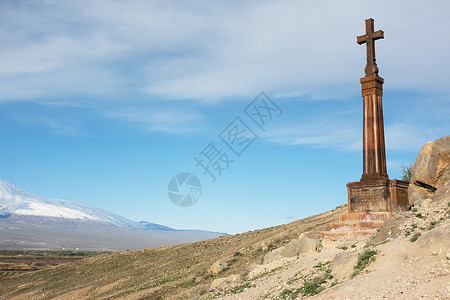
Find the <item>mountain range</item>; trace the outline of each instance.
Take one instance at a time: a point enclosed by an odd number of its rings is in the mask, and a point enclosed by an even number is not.
[[[223,235],[223,233],[195,230],[178,230],[166,226],[145,221],[136,222],[110,212],[85,204],[73,201],[57,199],[48,199],[25,191],[13,184],[0,180],[0,249],[68,249],[91,250],[130,250],[190,242],[212,238]]]

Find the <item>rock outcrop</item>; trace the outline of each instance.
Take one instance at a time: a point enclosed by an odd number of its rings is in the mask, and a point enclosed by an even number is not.
[[[211,267],[210,270],[213,275],[215,275],[223,271],[228,267],[230,259],[228,258],[224,258],[226,259],[220,259],[215,262]]]
[[[288,244],[272,251],[265,255],[263,260],[264,264],[268,264],[276,260],[279,260],[283,258],[295,257],[302,253],[312,253],[316,251],[316,250],[320,248],[321,244],[319,239],[307,238],[302,237],[302,240],[295,239],[291,240]]]
[[[433,189],[439,189],[450,186],[450,135],[441,138],[433,142],[429,142],[422,147],[412,169],[411,183],[408,190],[410,204],[419,205],[428,198],[432,198],[433,194]],[[420,182],[430,187],[429,189],[416,185],[414,184]]]
[[[213,281],[210,286],[210,289],[213,290],[222,290],[230,287],[235,285],[240,282],[241,279],[240,279],[239,275],[232,275],[222,278],[218,278],[214,280]]]

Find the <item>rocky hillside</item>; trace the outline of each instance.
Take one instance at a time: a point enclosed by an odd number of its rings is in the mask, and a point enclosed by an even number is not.
[[[450,297],[450,188],[448,180],[450,137],[446,137],[423,148],[413,168],[413,183],[418,182],[412,189],[411,210],[397,213],[385,222],[376,235],[357,240],[337,240],[319,239],[319,232],[328,229],[329,223],[338,219],[338,215],[346,211],[346,205],[335,210],[280,226],[188,244],[134,251],[116,252],[37,272],[0,278],[0,299],[105,299],[114,298],[137,299],[323,299],[419,299],[445,299]],[[420,173],[427,166],[429,171]],[[431,177],[438,181],[428,181]]]
[[[186,244],[134,251],[116,252],[87,259],[51,269],[0,278],[0,299],[73,299],[103,299],[127,297],[131,299],[145,298],[150,299],[187,299],[209,296],[211,283],[216,279],[235,274],[245,274],[249,266],[261,264],[265,255],[273,249],[278,248],[299,237],[302,232],[326,230],[330,222],[337,220],[339,214],[347,210],[345,205],[332,211],[300,220],[284,225],[231,236],[223,236],[214,239]],[[211,267],[217,260],[226,260],[226,266],[217,274],[212,273]]]

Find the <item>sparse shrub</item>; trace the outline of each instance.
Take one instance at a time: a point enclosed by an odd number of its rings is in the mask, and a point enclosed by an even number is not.
[[[254,284],[253,286],[250,282],[246,282],[239,286],[237,286],[233,288],[229,291],[231,294],[235,294],[240,293],[247,289],[254,287],[256,286]]]
[[[305,283],[300,289],[302,296],[306,297],[318,294],[319,293],[323,290],[322,284],[326,283],[326,279],[323,277],[317,276],[315,277],[314,277],[310,280],[306,282]]]
[[[297,298],[299,293],[299,289],[285,289],[281,292],[280,297],[283,299],[295,299]]]
[[[331,275],[331,269],[329,268],[325,271],[324,278],[327,279],[332,279],[333,277],[333,275]]]
[[[413,212],[417,212],[417,208],[413,208],[411,211]]]
[[[318,268],[322,270],[326,265],[330,264],[330,261],[326,261],[325,262],[321,262],[317,263],[314,267],[313,265],[313,268]]]
[[[410,242],[414,242],[418,240],[417,239],[422,235],[420,233],[416,233],[411,237]]]
[[[387,239],[382,241],[381,241],[373,245],[373,247],[375,247],[389,242],[391,240]]]
[[[430,230],[431,230],[436,227],[434,226],[439,222],[435,221],[432,221],[431,223],[430,221],[430,225],[425,229]]]
[[[251,255],[251,256],[255,258],[256,257],[260,256],[266,253],[266,251],[265,251],[261,248],[259,248],[255,250]]]
[[[306,281],[303,276],[295,277],[288,281],[288,285],[300,279],[305,280],[304,285],[297,289],[286,289],[279,295],[284,299],[296,299],[300,293],[304,297],[308,297],[320,293],[324,288],[323,284],[325,284],[329,279],[333,279],[333,275],[331,275],[331,269],[327,268],[324,273],[320,276],[316,276]],[[331,262],[329,261],[325,262],[320,262],[313,267],[321,270]],[[314,270],[313,274],[316,272]]]
[[[412,169],[413,165],[411,163],[408,165],[401,165],[402,179],[402,180],[407,182],[410,183],[410,181],[412,173]]]
[[[375,250],[365,250],[365,251],[359,254],[356,266],[354,267],[354,271],[355,270],[351,276],[352,278],[359,274],[369,263],[375,260],[374,254],[375,256],[376,252]]]
[[[422,219],[426,217],[424,216],[420,213],[419,213],[415,215],[417,218],[421,218]]]
[[[287,281],[288,286],[289,285],[297,281],[298,281],[298,280],[303,278],[303,276],[299,276],[301,277],[297,277],[291,278],[291,279]]]

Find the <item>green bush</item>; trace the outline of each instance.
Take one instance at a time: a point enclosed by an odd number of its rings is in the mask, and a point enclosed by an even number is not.
[[[295,299],[297,298],[299,293],[299,289],[285,289],[281,292],[280,297],[283,299]]]
[[[323,290],[322,284],[326,283],[326,279],[323,277],[317,276],[306,282],[305,283],[300,289],[302,296],[306,297],[318,294],[319,293]]]
[[[410,242],[414,242],[422,235],[420,233],[416,233],[411,237]]]
[[[365,250],[365,251],[359,254],[357,263],[353,270],[355,270],[351,276],[352,278],[359,274],[370,262],[375,260],[374,254],[375,256],[376,252],[375,250]]]

